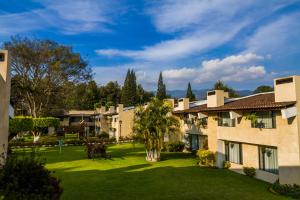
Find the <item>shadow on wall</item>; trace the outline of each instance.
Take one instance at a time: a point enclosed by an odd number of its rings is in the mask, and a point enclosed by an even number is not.
[[[242,174],[244,174],[243,169],[244,166],[247,167],[253,167],[256,169],[256,178],[263,180],[270,183],[274,183],[278,178],[281,184],[296,184],[300,185],[300,166],[278,166],[278,172],[280,173],[273,173],[262,170],[261,171],[258,167],[254,167],[259,165],[259,163],[258,163],[254,166],[249,165],[243,165],[239,164],[231,163],[231,165],[230,170]],[[221,168],[223,167],[223,163],[225,159],[225,157],[224,153],[217,152],[217,166]]]

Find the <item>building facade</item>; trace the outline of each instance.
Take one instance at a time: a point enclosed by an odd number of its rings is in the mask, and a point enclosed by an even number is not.
[[[111,106],[107,109],[105,106],[98,108],[95,110],[76,110],[64,111],[56,112],[55,117],[60,118],[60,127],[67,129],[67,127],[80,127],[84,128],[84,133],[87,135],[93,134],[94,135],[98,135],[104,132],[108,133],[111,138],[115,137],[118,142],[120,138],[127,138],[131,137],[133,124],[134,113],[135,107],[125,107],[125,109],[121,103],[117,107]],[[75,132],[78,129],[74,129]]]
[[[0,153],[1,155],[4,151],[6,157],[6,152],[8,143],[9,113],[10,92],[10,69],[9,56],[8,51],[4,50],[0,50]],[[2,158],[0,158],[0,162],[3,162]]]
[[[216,153],[218,167],[222,167],[225,160],[231,162],[231,170],[242,173],[244,166],[256,168],[256,177],[269,182],[275,182],[278,178],[281,184],[289,184],[293,183],[300,184],[300,118],[298,114],[300,111],[300,76],[292,76],[274,80],[274,92],[262,93],[239,98],[229,99],[227,93],[221,90],[209,91],[207,94],[207,100],[192,104],[183,99],[181,105],[179,101],[178,107],[174,109],[174,114],[180,117],[183,125],[183,130],[185,134],[189,135],[191,146],[198,149],[207,146],[208,149]]]
[[[100,114],[99,123],[100,121],[99,126],[102,132],[103,131],[109,133],[110,137],[115,137],[118,142],[120,140],[118,139],[130,138],[132,135],[133,124],[134,118],[135,107],[126,107],[124,108],[123,104],[120,104],[116,107],[110,107],[107,111],[104,106],[98,109]]]

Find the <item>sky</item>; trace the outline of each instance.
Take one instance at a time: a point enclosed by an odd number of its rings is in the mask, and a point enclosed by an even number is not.
[[[300,0],[271,0],[267,1],[257,0],[245,1],[233,0],[135,0],[6,0],[0,0],[0,44],[17,35],[41,39],[50,39],[72,47],[75,52],[80,52],[83,58],[87,60],[94,73],[94,78],[98,84],[104,84],[110,81],[117,81],[122,85],[128,68],[135,70],[138,82],[142,84],[147,90],[156,90],[158,75],[161,71],[168,90],[180,89],[185,90],[189,81],[194,89],[211,88],[214,82],[220,80],[237,89],[252,89],[263,84],[271,85],[274,78],[292,75],[300,75]]]

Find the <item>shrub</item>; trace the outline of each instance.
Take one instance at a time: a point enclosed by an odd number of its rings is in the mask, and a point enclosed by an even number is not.
[[[294,185],[288,184],[280,184],[279,181],[278,179],[275,183],[274,182],[270,188],[270,190],[282,195],[290,197],[297,199],[300,199],[300,185],[292,184]]]
[[[243,167],[243,171],[245,174],[246,175],[250,177],[254,177],[256,175],[256,171],[254,167]]]
[[[223,168],[225,169],[229,169],[231,167],[231,163],[228,161],[224,161],[223,164]]]
[[[13,118],[9,120],[9,128],[10,136],[9,134],[10,139],[14,137],[16,135],[21,132],[32,131],[33,129],[33,122],[31,117],[19,116],[14,118]]]
[[[185,144],[185,143],[178,141],[179,142],[168,143],[167,146],[167,151],[172,152],[182,152],[184,150]]]
[[[7,159],[6,163],[0,171],[0,192],[3,196],[4,199],[11,199],[34,200],[40,199],[43,200],[58,200],[60,197],[63,191],[60,185],[60,180],[59,180],[51,175],[51,172],[44,167],[44,163],[37,159],[33,153],[31,156],[25,156],[21,159],[16,157],[11,156]]]
[[[109,138],[109,142],[116,142],[116,137],[112,136],[114,137]]]
[[[86,148],[87,156],[89,159],[93,159],[97,157],[102,157],[106,159],[106,158],[110,158],[110,157],[107,153],[106,151],[107,147],[105,144],[101,143],[92,143],[86,142]]]
[[[198,150],[197,153],[198,157],[199,155],[200,160],[199,165],[203,166],[207,166],[211,167],[215,166],[215,155],[212,151],[206,150]]]
[[[108,133],[103,131],[103,132],[100,133],[98,137],[101,139],[109,139],[109,134]]]

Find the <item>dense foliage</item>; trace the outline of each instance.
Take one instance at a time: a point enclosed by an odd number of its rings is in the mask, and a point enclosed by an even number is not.
[[[135,138],[139,138],[143,142],[145,146],[147,155],[146,159],[149,161],[160,161],[160,154],[163,147],[164,139],[164,135],[176,134],[179,126],[179,120],[171,114],[172,110],[171,105],[167,102],[162,101],[157,98],[153,98],[146,107],[141,106],[136,110],[134,120],[134,124],[133,131],[134,129]]]
[[[223,164],[223,168],[225,169],[229,169],[231,167],[231,163],[228,161],[224,161]]]
[[[70,83],[84,82],[91,78],[91,70],[88,66],[86,61],[81,57],[79,53],[74,53],[71,47],[65,46],[49,40],[43,40],[15,37],[3,45],[5,49],[9,50],[11,57],[12,85],[12,103],[17,107],[23,111],[34,117],[43,116],[47,115],[50,109],[63,106],[61,100],[65,95],[65,87]]]
[[[106,153],[107,146],[103,143],[91,143],[91,141],[86,141],[86,148],[87,156],[89,159],[93,159],[97,157],[108,158],[110,158],[110,155]]]
[[[270,187],[270,190],[282,195],[288,196],[296,199],[300,199],[300,185],[292,184],[294,185],[288,184],[280,184],[278,180]]]
[[[264,85],[262,85],[258,87],[254,90],[253,94],[254,92],[254,94],[266,92],[270,92],[274,91],[274,88],[270,86]]]
[[[132,106],[136,105],[137,101],[137,89],[136,76],[134,71],[132,70],[128,70],[127,73],[122,90],[122,94],[121,99],[122,104],[124,104],[124,106]]]
[[[0,170],[0,193],[4,200],[59,200],[63,191],[60,185],[60,180],[52,176],[52,173],[44,167],[45,164],[38,159],[33,154],[30,156],[25,156],[21,158],[22,159],[13,156],[9,156],[4,166]]]
[[[197,154],[199,156],[200,162],[199,160],[199,165],[202,166],[214,167],[215,165],[216,160],[215,155],[212,151],[208,150],[199,150],[198,149]]]
[[[245,174],[246,175],[250,177],[254,177],[256,174],[256,169],[253,167],[243,167],[243,171]]]
[[[234,89],[228,86],[223,82],[219,80],[220,81],[217,81],[214,85],[213,90],[224,90],[224,91],[229,93],[229,97],[233,98],[238,97],[239,97],[239,96]]]
[[[58,127],[59,125],[59,120],[58,118],[48,117],[39,118],[35,118],[28,116],[17,116],[9,120],[9,125],[10,139],[19,133],[26,132],[30,132],[35,136],[40,136],[41,133],[45,131],[49,127]]]
[[[167,96],[166,91],[166,87],[163,81],[162,71],[161,73],[160,71],[158,82],[156,96],[159,100],[162,100],[166,98]]]
[[[169,152],[182,152],[184,150],[185,144],[184,142],[178,141],[176,142],[170,142],[166,144],[166,150]]]
[[[9,120],[9,130],[10,134],[9,136],[10,140],[12,138],[17,134],[21,132],[32,131],[33,129],[33,122],[32,117],[20,116],[13,118]]]
[[[186,98],[189,98],[190,101],[195,101],[196,99],[195,95],[192,90],[190,82],[189,81],[186,94]]]

